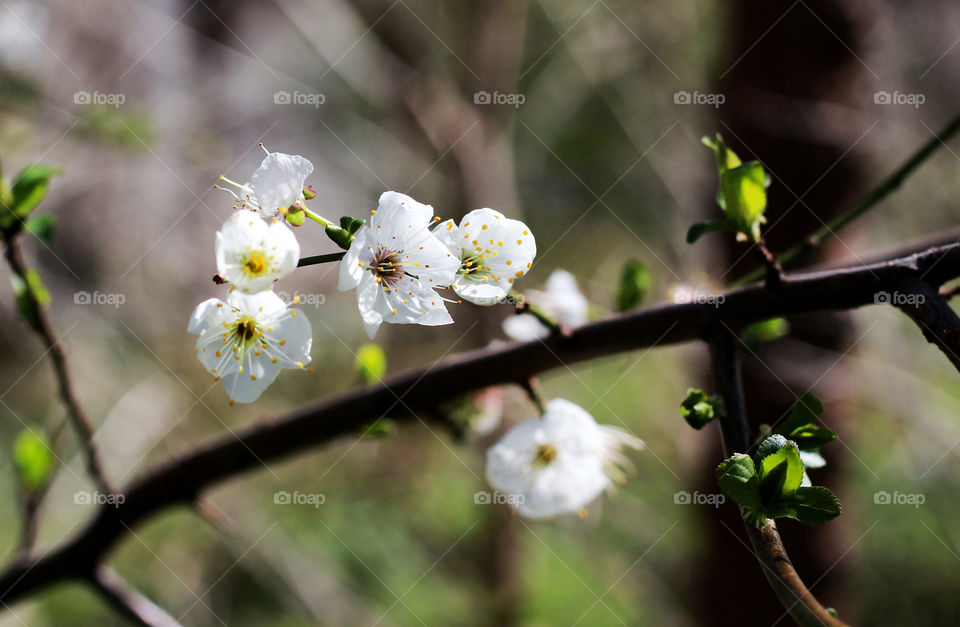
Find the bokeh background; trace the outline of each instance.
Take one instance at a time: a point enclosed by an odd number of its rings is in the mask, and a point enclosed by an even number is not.
[[[337,293],[335,266],[306,267],[284,281],[282,290],[317,295],[322,304],[305,308],[314,328],[313,374],[284,373],[255,406],[233,407],[196,361],[186,323],[195,303],[225,291],[212,284],[214,232],[231,211],[231,198],[211,188],[220,174],[246,181],[263,156],[256,144],[312,159],[316,209],[326,215],[365,216],[384,189],[406,192],[450,218],[485,205],[526,220],[538,238],[539,258],[521,287],[538,288],[555,267],[573,271],[598,317],[610,314],[622,265],[640,259],[654,276],[647,302],[669,300],[679,284],[708,290],[740,277],[752,261],[743,247],[712,235],[689,247],[683,238],[690,223],[717,216],[714,165],[699,137],[720,131],[741,156],[762,159],[771,174],[769,238],[776,251],[849,206],[927,140],[960,108],[960,7],[944,0],[827,2],[573,0],[428,2],[423,0],[150,0],[0,0],[0,156],[6,175],[35,161],[63,166],[42,209],[58,219],[55,244],[28,243],[27,254],[54,295],[49,312],[66,343],[112,479],[123,483],[177,451],[357,384],[353,354],[365,340],[353,294]],[[712,469],[721,459],[716,426],[694,433],[677,413],[687,386],[707,386],[704,346],[684,345],[621,355],[543,375],[543,392],[580,402],[602,423],[625,427],[648,442],[629,484],[591,507],[587,517],[528,523],[473,499],[485,486],[482,453],[503,426],[536,415],[521,391],[502,390],[502,426],[457,442],[416,422],[385,438],[348,439],[228,481],[204,497],[229,533],[188,509],[166,511],[123,540],[108,560],[121,574],[187,625],[563,625],[787,625],[747,546],[734,506],[675,504],[677,491],[713,494]],[[784,537],[807,584],[853,625],[955,624],[960,617],[960,537],[956,494],[960,484],[960,385],[949,363],[897,311],[874,306],[851,314],[791,320],[792,335],[763,346],[747,363],[751,421],[772,423],[804,389],[813,388],[826,404],[823,422],[841,434],[814,480],[839,494],[845,515],[814,531],[784,522]],[[928,235],[949,232],[960,215],[960,143],[950,141],[894,195],[824,248],[816,262],[852,263]],[[9,443],[25,424],[55,434],[66,417],[41,345],[16,314],[7,280],[0,283],[0,431]],[[383,327],[378,337],[393,373],[504,338],[499,325],[510,309],[459,307],[449,328]],[[124,624],[89,588],[59,585],[0,614],[3,625]],[[69,428],[54,441],[61,465],[42,509],[41,547],[77,530],[94,510],[73,502],[76,491],[91,490]],[[16,552],[21,502],[8,452],[0,456],[0,551]],[[336,250],[323,233],[307,224],[297,232],[305,255]],[[273,504],[278,490],[325,495],[320,507]],[[920,507],[874,503],[878,491],[924,495]],[[79,292],[124,296],[122,306],[78,304]],[[480,91],[512,97],[522,105],[484,103]]]

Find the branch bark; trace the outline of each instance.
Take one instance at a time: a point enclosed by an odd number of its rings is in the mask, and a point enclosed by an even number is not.
[[[514,383],[558,367],[643,348],[704,339],[724,324],[733,332],[754,321],[817,310],[843,310],[874,304],[878,291],[890,291],[920,277],[934,289],[950,278],[960,277],[960,243],[933,249],[863,267],[843,268],[789,277],[776,292],[755,284],[726,293],[713,304],[656,305],[582,326],[567,335],[500,348],[471,351],[426,368],[390,378],[380,386],[357,389],[263,422],[184,452],[153,468],[123,490],[125,501],[118,506],[104,505],[78,535],[40,555],[22,556],[0,573],[0,601],[8,604],[53,582],[90,576],[117,540],[136,524],[170,506],[193,502],[206,488],[271,461],[294,455],[340,436],[353,433],[377,417],[387,415],[409,421],[416,419],[415,412],[424,412],[425,419],[432,419],[429,411],[444,400],[494,385]],[[744,440],[734,440],[739,449]]]
[[[805,585],[790,560],[773,520],[768,518],[761,530],[748,521],[744,522],[755,553],[773,590],[792,618],[802,627],[841,627],[845,625],[826,610]],[[751,447],[751,438],[744,407],[739,358],[738,339],[732,330],[722,327],[717,329],[710,343],[711,365],[714,374],[716,390],[724,399],[726,412],[720,419],[724,445],[727,455],[738,452],[747,453]]]

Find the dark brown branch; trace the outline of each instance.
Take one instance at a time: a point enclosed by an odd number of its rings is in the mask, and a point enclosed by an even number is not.
[[[392,377],[379,386],[357,389],[225,436],[181,454],[152,469],[124,490],[125,501],[117,507],[104,506],[78,535],[40,556],[18,559],[0,574],[0,601],[8,603],[53,582],[87,576],[128,528],[172,505],[190,503],[209,486],[280,458],[285,458],[356,430],[387,413],[399,419],[411,420],[411,412],[422,412],[427,419],[438,403],[487,386],[514,383],[558,367],[647,347],[702,339],[725,325],[734,330],[756,321],[816,310],[843,310],[874,304],[877,291],[891,290],[921,276],[933,287],[960,275],[960,245],[951,245],[868,266],[792,276],[775,292],[757,284],[726,293],[718,304],[656,305],[579,327],[567,336],[552,336],[544,340],[469,352],[444,361],[429,368]]]
[[[138,625],[149,627],[181,627],[179,622],[152,601],[137,591],[112,570],[106,567],[100,567],[91,579],[91,583],[104,598],[115,609],[122,615]]]
[[[893,304],[915,322],[927,340],[938,347],[956,368],[960,371],[960,318],[950,306],[948,300],[951,295],[941,295],[938,289],[921,279],[907,280],[900,285],[897,291],[887,294]]]
[[[747,520],[745,525],[756,555],[773,590],[792,618],[801,626],[815,626],[841,627],[845,624],[828,612],[812,594],[803,582],[790,560],[773,520],[768,518],[761,530]],[[746,418],[742,389],[738,346],[739,339],[728,327],[717,328],[710,342],[711,366],[715,377],[716,392],[723,397],[726,411],[720,418],[724,447],[728,455],[749,452],[751,439],[749,427]]]
[[[59,339],[45,310],[37,300],[34,291],[29,288],[28,279],[29,268],[24,259],[18,234],[10,234],[5,233],[3,239],[6,246],[5,255],[10,267],[25,286],[26,297],[31,300],[31,307],[36,317],[30,321],[32,327],[42,338],[50,354],[53,363],[61,397],[65,405],[83,451],[89,473],[100,489],[107,493],[113,492],[107,480],[98,456],[96,445],[93,439],[93,423],[76,393],[65,349]]]

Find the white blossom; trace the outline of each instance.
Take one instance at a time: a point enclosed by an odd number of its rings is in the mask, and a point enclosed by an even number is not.
[[[224,224],[216,236],[216,259],[218,272],[221,277],[243,292],[253,293],[269,289],[273,282],[289,274],[296,269],[300,254],[300,247],[292,231],[280,222],[267,223],[254,212],[245,210],[237,210]]]
[[[214,297],[198,305],[192,315],[187,331],[199,335],[196,345],[197,358],[222,384],[232,402],[250,403],[256,400],[275,379],[282,368],[306,369],[311,357],[312,332],[308,320],[299,310],[289,309],[282,299],[270,290],[250,295],[233,290],[226,303]]]
[[[273,219],[293,205],[304,200],[303,190],[306,177],[313,172],[313,165],[309,160],[301,156],[267,151],[267,155],[252,176],[251,182],[242,185],[222,176],[221,179],[237,188],[240,194],[228,190],[240,203],[237,208],[248,208],[258,211],[266,219]]]
[[[524,222],[504,217],[501,213],[488,208],[473,210],[462,219],[458,227],[452,219],[439,224],[433,232],[459,259],[461,264],[452,287],[458,295],[477,305],[494,305],[505,299],[515,280],[523,276],[529,269],[536,254],[536,241]]]
[[[575,277],[565,270],[556,269],[547,280],[544,291],[530,290],[526,292],[526,298],[557,323],[566,327],[574,328],[587,322],[589,302],[579,289]],[[503,322],[503,329],[507,336],[518,341],[531,341],[549,335],[549,330],[532,314],[524,313],[506,318]]]
[[[428,229],[434,209],[405,195],[394,192],[386,192],[380,196],[378,209],[373,211],[368,224],[359,229],[340,266],[339,288],[342,292],[356,288],[359,308],[367,334],[373,339],[381,323],[418,324],[430,326],[448,324],[453,322],[437,289],[449,286],[454,280],[460,261]]]
[[[590,414],[576,404],[563,399],[549,401],[542,419],[522,422],[514,427],[496,444],[487,451],[486,477],[494,488],[510,495],[507,501],[522,515],[529,518],[547,518],[579,511],[612,486],[613,482],[622,480],[629,462],[620,452],[621,447],[627,446],[640,450],[643,445],[642,441],[620,429],[598,425]]]

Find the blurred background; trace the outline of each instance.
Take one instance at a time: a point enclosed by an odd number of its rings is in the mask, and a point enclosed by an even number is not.
[[[211,188],[220,174],[247,181],[263,156],[256,144],[313,160],[314,209],[327,216],[366,216],[384,189],[406,192],[448,218],[488,205],[531,225],[540,253],[520,289],[538,289],[556,267],[574,272],[596,318],[612,313],[621,269],[630,258],[643,261],[654,279],[646,303],[670,300],[679,286],[715,290],[751,269],[747,248],[714,234],[689,247],[683,238],[691,222],[716,218],[714,163],[699,137],[720,132],[741,157],[761,159],[771,175],[768,239],[775,253],[846,208],[930,138],[960,107],[960,7],[946,0],[829,2],[497,0],[436,3],[422,0],[252,0],[68,1],[0,0],[0,158],[7,176],[35,161],[64,167],[42,208],[58,220],[54,243],[27,242],[27,255],[52,293],[51,317],[67,345],[110,477],[121,484],[177,451],[358,384],[351,364],[365,339],[353,294],[337,293],[335,265],[303,268],[277,288],[318,296],[305,310],[314,328],[313,374],[285,372],[255,406],[232,406],[196,360],[186,321],[197,302],[225,292],[212,283],[214,233],[231,211],[231,198]],[[530,523],[473,500],[484,483],[483,451],[509,424],[537,415],[520,390],[498,391],[493,419],[461,443],[414,422],[386,438],[351,438],[231,480],[205,496],[229,534],[187,509],[166,511],[121,541],[109,564],[186,625],[621,625],[767,625],[788,623],[749,551],[735,507],[677,503],[679,492],[714,494],[712,468],[722,459],[715,425],[694,433],[677,411],[688,386],[709,387],[704,346],[684,345],[631,353],[545,374],[543,391],[584,405],[602,423],[626,428],[647,441],[630,482],[581,517]],[[784,521],[784,540],[808,586],[852,625],[955,624],[960,617],[960,532],[956,526],[960,483],[960,382],[947,361],[896,310],[876,307],[848,314],[790,319],[791,335],[766,344],[746,359],[748,408],[755,424],[776,421],[802,391],[812,387],[827,406],[822,421],[841,435],[812,479],[839,494],[845,515],[815,531]],[[951,230],[960,215],[958,142],[950,142],[889,199],[822,249],[810,263],[854,263],[895,246]],[[0,428],[7,443],[27,424],[54,435],[66,416],[40,342],[16,314],[8,281],[0,289]],[[383,327],[378,335],[392,374],[504,338],[500,324],[511,310],[458,305],[452,327]],[[69,427],[56,438],[58,474],[42,507],[41,548],[77,531],[95,510],[74,502],[74,493],[91,489]],[[0,614],[2,625],[125,624],[85,586],[61,584]],[[21,500],[9,454],[0,458],[0,548],[10,558],[17,550]],[[304,255],[334,252],[333,243],[309,224],[297,231]],[[319,506],[274,504],[276,491],[325,495]],[[880,491],[925,497],[919,506],[874,503]],[[80,293],[113,295],[112,304],[83,303]]]

